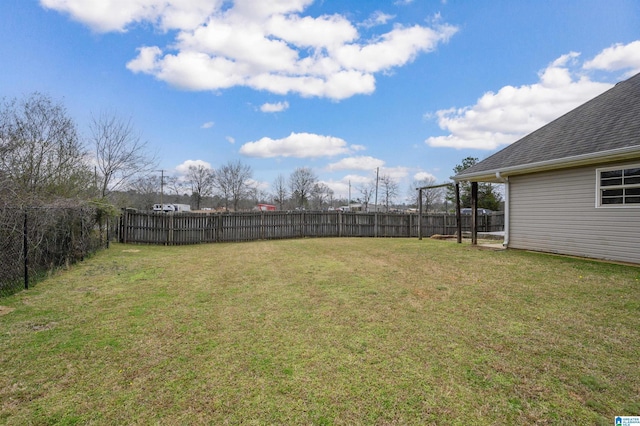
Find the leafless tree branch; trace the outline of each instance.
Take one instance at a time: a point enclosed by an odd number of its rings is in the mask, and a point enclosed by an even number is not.
[[[111,191],[123,188],[131,181],[133,177],[148,174],[156,168],[157,161],[154,155],[148,154],[148,144],[135,129],[130,118],[124,119],[112,113],[103,112],[98,116],[93,116],[90,126],[91,140],[95,149],[95,161],[101,179],[100,188],[100,193],[103,198]]]

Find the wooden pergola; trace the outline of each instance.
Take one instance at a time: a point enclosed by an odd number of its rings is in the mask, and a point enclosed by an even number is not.
[[[419,210],[418,225],[418,232],[419,240],[422,240],[422,220],[423,208],[422,195],[424,190],[431,189],[455,186],[456,215],[457,237],[457,243],[462,243],[462,237],[461,209],[460,204],[460,185],[458,181],[436,185],[432,185],[416,188],[419,192],[418,199]],[[477,245],[477,215],[478,193],[478,182],[471,182],[471,207],[472,211],[471,238],[471,245]]]

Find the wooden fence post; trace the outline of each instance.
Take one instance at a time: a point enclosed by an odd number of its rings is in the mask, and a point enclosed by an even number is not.
[[[374,237],[377,238],[379,234],[378,229],[378,220],[377,205],[376,207],[376,211],[374,214]]]
[[[168,228],[167,245],[172,245],[174,240],[174,215],[171,213],[169,213],[169,224]]]
[[[125,208],[123,218],[124,216],[123,224],[122,222],[123,227],[122,231],[123,243],[127,243],[128,241],[128,236],[129,216],[127,211]]]

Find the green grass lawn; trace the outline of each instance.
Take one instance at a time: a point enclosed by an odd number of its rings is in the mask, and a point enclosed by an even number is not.
[[[0,300],[0,424],[449,424],[613,424],[614,415],[640,415],[640,268],[516,251],[488,251],[444,241],[405,239],[313,239],[172,247],[116,245],[65,271],[60,271],[30,290]]]

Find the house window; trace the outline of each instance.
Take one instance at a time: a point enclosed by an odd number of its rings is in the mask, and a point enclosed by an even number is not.
[[[640,207],[640,165],[632,165],[630,166],[601,169],[597,169],[598,207],[620,207],[629,206]]]

